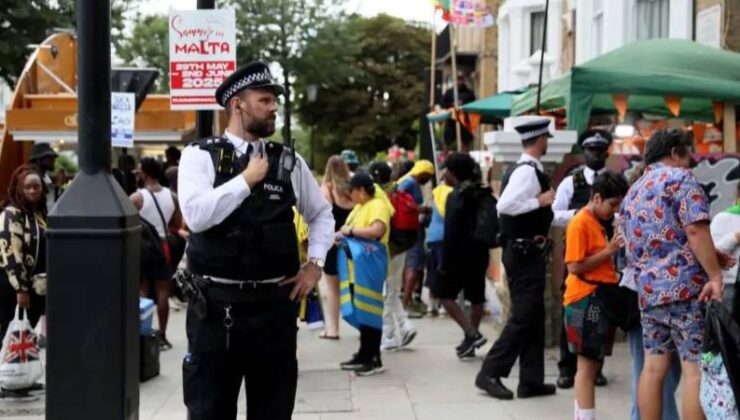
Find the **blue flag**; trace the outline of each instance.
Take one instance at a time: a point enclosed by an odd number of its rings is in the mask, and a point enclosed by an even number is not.
[[[339,246],[338,257],[338,273],[340,281],[340,299],[342,316],[349,324],[359,329],[360,324],[379,329],[383,327],[383,285],[388,272],[388,256],[386,248],[383,244],[377,241],[354,238],[343,238]]]

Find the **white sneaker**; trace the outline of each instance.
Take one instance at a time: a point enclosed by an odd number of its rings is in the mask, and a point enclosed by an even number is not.
[[[417,330],[412,328],[403,332],[402,337],[401,343],[401,347],[405,347],[409,345],[415,338],[417,335]]]
[[[178,299],[174,297],[170,297],[169,300],[169,305],[171,309],[177,312],[187,307],[187,304]]]
[[[401,345],[401,341],[398,337],[394,336],[391,338],[384,335],[381,342],[381,348],[380,346],[381,351],[392,351],[400,349]]]

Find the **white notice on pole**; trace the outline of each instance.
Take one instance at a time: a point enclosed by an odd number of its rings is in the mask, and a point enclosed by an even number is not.
[[[127,93],[113,92],[111,96],[111,129],[112,147],[128,148],[132,148],[134,144],[135,112],[135,93]]]
[[[716,5],[699,12],[696,18],[696,41],[701,44],[717,48],[721,48],[721,29],[722,5]]]
[[[235,11],[231,9],[205,10],[171,11],[169,18],[170,88],[170,109],[175,110],[215,110],[220,108],[214,97],[215,90],[236,68],[236,44]]]

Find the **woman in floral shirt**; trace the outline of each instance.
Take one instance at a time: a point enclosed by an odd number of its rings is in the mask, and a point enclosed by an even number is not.
[[[719,255],[714,247],[709,228],[710,215],[708,199],[701,186],[689,169],[690,163],[691,139],[681,130],[658,130],[646,144],[645,158],[646,168],[643,176],[632,185],[623,203],[621,211],[622,228],[626,242],[627,260],[624,276],[638,285],[639,301],[642,314],[643,344],[646,353],[645,364],[640,378],[638,403],[642,419],[660,419],[662,406],[662,383],[670,366],[672,352],[678,352],[682,362],[683,376],[683,419],[702,419],[703,415],[699,401],[700,372],[698,363],[704,328],[703,301],[722,298],[722,274],[720,263],[730,262],[724,254]]]

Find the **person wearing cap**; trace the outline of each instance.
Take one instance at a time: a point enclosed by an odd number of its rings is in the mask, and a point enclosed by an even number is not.
[[[425,265],[425,227],[421,225],[416,244],[406,252],[405,260],[403,290],[403,304],[411,318],[420,318],[425,314],[417,308],[412,306],[414,294],[423,277]],[[432,162],[423,159],[415,162],[411,170],[398,181],[398,189],[412,195],[418,206],[420,214],[425,217],[431,214],[431,208],[424,205],[424,198],[422,192],[422,186],[430,182],[434,176],[435,170]]]
[[[584,131],[578,138],[578,144],[584,152],[585,165],[578,168],[569,175],[565,177],[558,187],[553,205],[554,216],[553,225],[565,228],[577,212],[588,204],[594,179],[600,174],[606,172],[606,164],[609,154],[609,147],[612,142],[612,135],[604,130],[596,130]],[[559,376],[555,384],[562,389],[567,389],[573,387],[577,363],[577,356],[568,350],[567,336],[563,325],[560,338],[560,359],[558,363]],[[608,381],[600,369],[595,382],[597,386],[606,386]],[[610,239],[614,235],[613,221],[602,223]],[[563,281],[563,291],[565,286]]]
[[[394,251],[395,247],[389,247],[390,263],[390,268],[385,287],[383,317],[383,334],[381,344],[381,350],[386,351],[397,350],[410,344],[416,337],[418,332],[411,322],[402,302],[401,295],[401,289],[406,256],[406,251],[402,252]],[[383,161],[375,161],[369,165],[368,172],[373,180],[386,196],[391,195],[396,185],[392,181],[392,170],[388,163]]]
[[[49,172],[53,172],[55,168],[55,162],[58,156],[48,143],[37,143],[32,146],[31,154],[29,158],[29,166],[38,172],[44,182],[46,193],[47,209],[51,210],[54,204],[61,194],[59,185],[49,176]]]
[[[341,151],[340,155],[349,168],[350,170],[350,174],[353,175],[359,166],[360,163],[356,153],[353,150],[347,149],[342,151]]]
[[[296,302],[313,290],[321,275],[325,257],[334,240],[334,223],[331,210],[305,161],[286,145],[264,140],[275,132],[277,96],[284,93],[283,87],[275,83],[268,67],[263,62],[255,61],[236,70],[216,89],[216,101],[227,110],[228,125],[223,136],[201,139],[183,150],[178,177],[180,207],[190,232],[187,256],[190,279],[199,292],[191,299],[187,315],[188,352],[183,363],[184,398],[190,420],[235,419],[241,385],[246,382],[247,410],[249,419],[291,419],[297,385],[296,332]],[[294,224],[294,204],[309,227],[308,263],[301,265]]]
[[[360,348],[350,359],[339,364],[342,370],[354,371],[358,376],[371,376],[384,371],[380,354],[383,322],[381,318],[384,308],[384,299],[382,295],[383,283],[388,273],[388,246],[390,234],[390,223],[394,210],[385,193],[377,188],[369,174],[357,173],[350,179],[350,194],[355,207],[348,217],[345,224],[336,234],[337,239],[343,242],[343,238],[364,240],[361,255],[352,254],[354,268],[347,271],[351,273],[348,279],[342,278],[343,315],[350,312],[354,315],[348,320],[360,330]],[[381,257],[365,261],[364,257],[372,253],[380,253]],[[353,307],[351,311],[344,310],[345,305]],[[379,279],[379,282],[369,282],[369,278]],[[381,250],[377,250],[376,244],[383,246]],[[341,270],[342,255],[340,255],[340,278]],[[363,264],[373,262],[377,264]],[[352,246],[348,244],[351,251]]]
[[[526,398],[555,394],[556,386],[544,383],[544,367],[545,315],[544,296],[547,255],[550,249],[548,234],[553,217],[552,204],[555,196],[540,159],[547,153],[548,138],[552,137],[549,130],[550,119],[538,118],[533,121],[515,127],[521,138],[524,150],[518,162],[506,172],[502,180],[500,198],[496,207],[500,216],[503,250],[503,263],[508,277],[512,306],[511,316],[498,339],[489,352],[475,381],[476,386],[497,399],[511,399],[515,396],[501,381],[502,376],[507,378],[518,357],[520,366],[517,398]]]

